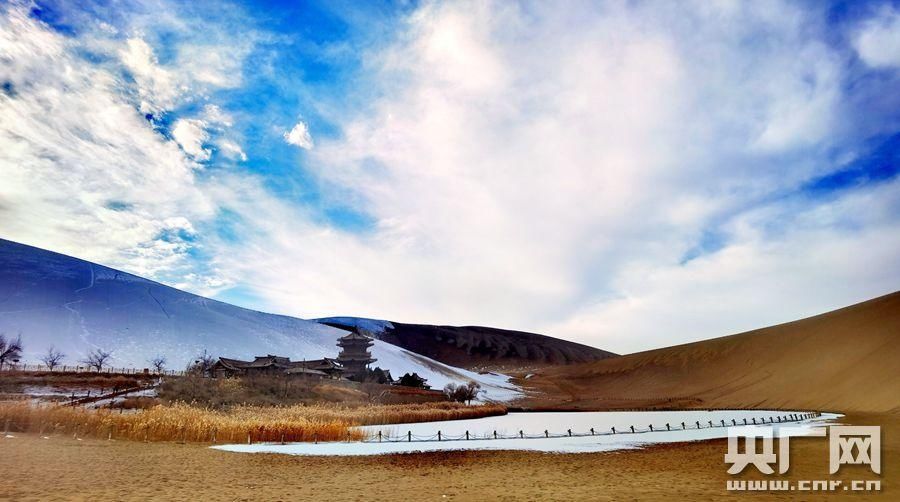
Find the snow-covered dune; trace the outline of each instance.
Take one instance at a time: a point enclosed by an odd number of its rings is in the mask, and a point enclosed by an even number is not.
[[[165,356],[171,368],[183,368],[203,349],[216,356],[248,359],[256,355],[275,354],[300,359],[334,357],[338,354],[337,339],[347,332],[326,325],[287,316],[259,312],[198,296],[120,271],[75,258],[0,239],[0,332],[12,336],[21,333],[25,348],[24,359],[35,364],[51,344],[67,355],[64,363],[73,364],[95,348],[112,351],[114,366],[142,368],[149,366],[148,360],[158,354]],[[492,399],[510,398],[518,392],[503,376],[481,375],[445,365],[388,343],[377,341],[372,354],[380,360],[375,364],[389,370],[396,376],[415,371],[427,379],[437,389],[449,382],[480,381]]]

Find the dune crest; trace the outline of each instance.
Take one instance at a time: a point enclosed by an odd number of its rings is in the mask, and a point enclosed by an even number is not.
[[[583,409],[650,408],[789,408],[868,412],[900,412],[900,291],[875,299],[809,318],[734,335],[570,366],[544,369],[520,382],[538,394],[525,404],[535,407],[567,407]]]

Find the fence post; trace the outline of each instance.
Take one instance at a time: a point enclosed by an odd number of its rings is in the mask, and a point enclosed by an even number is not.
[[[467,429],[465,433],[466,440],[469,440],[469,432]]]
[[[251,431],[248,431],[247,436],[247,444],[250,445],[252,444]]]
[[[631,428],[630,429],[633,434],[635,431],[635,429],[633,425],[629,427]]]
[[[669,423],[666,423],[666,427],[667,431],[670,431],[671,430],[670,425]]]
[[[520,430],[519,433],[520,439],[524,439],[524,434],[522,430]]]
[[[318,444],[318,434],[316,431],[314,434],[314,444]],[[379,437],[381,433],[379,431]]]
[[[382,442],[382,431],[379,430],[378,433],[378,441],[379,443]]]
[[[283,445],[285,444],[284,437],[284,432],[281,432],[281,442],[280,440],[281,445]]]
[[[752,418],[752,421],[755,426],[756,422],[756,418],[754,418],[756,417]]]
[[[611,427],[612,433],[612,434],[616,434],[616,430],[615,427]]]
[[[497,431],[495,430],[494,429],[493,434],[494,439],[497,439]]]
[[[696,428],[699,429],[701,428],[700,425],[699,421],[696,421],[695,424],[696,424]]]
[[[711,429],[713,426],[711,419],[709,422],[708,420],[709,426]]]
[[[568,432],[568,436],[570,437],[572,436],[572,432],[571,429],[568,429],[567,432]]]
[[[408,442],[411,442],[411,431],[408,431]]]
[[[652,432],[654,431],[653,426],[651,423],[649,426],[650,431]]]
[[[686,427],[684,422],[681,422],[681,423],[683,430],[686,430]]]
[[[591,427],[590,432],[592,436],[596,434],[595,433],[594,428],[592,428]]]
[[[439,429],[437,433],[438,441],[441,441],[442,439],[441,431]]]
[[[745,418],[743,418],[743,421],[744,425],[747,425],[747,419]]]
[[[721,426],[724,427],[725,427],[725,422],[723,418],[721,421]]]
[[[215,444],[216,444],[217,440],[217,430],[218,429],[214,428],[212,430],[212,443]]]
[[[546,430],[544,431],[545,435],[545,438],[549,438],[549,435],[548,430]]]

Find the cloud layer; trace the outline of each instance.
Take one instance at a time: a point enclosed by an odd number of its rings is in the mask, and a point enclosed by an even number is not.
[[[564,10],[548,4],[449,2],[421,5],[395,26],[392,36],[361,53],[360,69],[346,95],[321,97],[314,112],[328,118],[313,146],[309,120],[298,121],[289,132],[251,112],[233,93],[254,81],[242,70],[249,53],[264,61],[278,37],[249,30],[228,50],[219,28],[164,51],[148,26],[91,29],[81,37],[66,36],[14,6],[3,11],[0,51],[5,91],[0,97],[0,171],[0,228],[4,237],[46,247],[262,308],[302,316],[349,314],[420,322],[488,325],[542,332],[624,352],[735,332],[808,315],[892,291],[899,282],[900,193],[894,174],[836,184],[845,171],[867,166],[874,146],[897,133],[900,124],[882,95],[898,79],[890,46],[898,35],[897,11],[876,6],[857,19],[833,26],[825,9],[804,9],[790,2],[665,4],[571,3]],[[244,136],[273,141],[269,149],[310,150],[291,164],[266,167],[269,153],[257,162]],[[274,63],[265,88],[317,88],[281,79]],[[328,46],[322,58],[341,52]],[[167,19],[167,30],[184,25]]]

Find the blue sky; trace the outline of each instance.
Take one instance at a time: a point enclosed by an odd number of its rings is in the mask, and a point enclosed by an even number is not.
[[[900,122],[900,6],[890,2],[571,2],[560,8],[541,2],[152,2],[7,2],[0,7],[0,175],[0,236],[99,262],[250,308],[301,316],[351,315],[448,324],[479,324],[542,332],[623,352],[716,336],[802,317],[895,291],[900,283],[900,193],[897,180]]]

